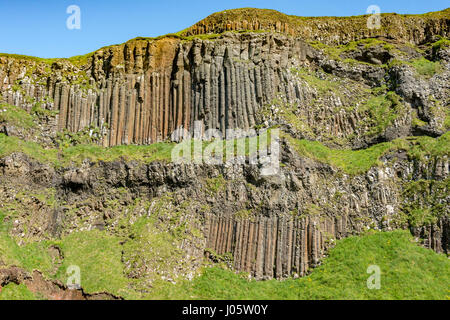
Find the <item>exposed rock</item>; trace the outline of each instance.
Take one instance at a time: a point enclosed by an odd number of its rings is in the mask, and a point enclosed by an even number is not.
[[[135,39],[123,44],[97,50],[82,63],[69,60],[57,60],[51,64],[24,58],[0,58],[0,93],[3,101],[30,111],[35,103],[39,102],[41,108],[56,113],[44,125],[48,133],[66,130],[73,132],[98,128],[98,142],[106,146],[129,144],[147,144],[167,140],[177,128],[192,129],[195,121],[203,121],[205,129],[225,130],[235,128],[246,130],[265,124],[266,119],[260,114],[281,94],[288,104],[299,111],[308,111],[313,114],[296,116],[308,118],[308,127],[317,128],[322,126],[335,127],[337,135],[347,147],[359,148],[384,140],[388,140],[411,133],[411,113],[406,112],[400,124],[395,124],[393,130],[402,133],[397,135],[388,134],[367,139],[368,131],[360,122],[368,123],[363,114],[351,109],[351,103],[359,104],[365,88],[359,83],[374,87],[396,80],[395,90],[414,109],[418,109],[420,119],[428,123],[419,130],[434,136],[440,135],[447,130],[435,115],[430,115],[428,99],[448,99],[448,63],[443,64],[444,73],[429,80],[417,79],[408,67],[388,68],[383,66],[394,58],[404,60],[417,58],[422,55],[406,43],[422,44],[448,34],[447,10],[426,16],[383,15],[384,27],[375,33],[358,25],[366,22],[367,17],[347,18],[316,18],[300,19],[297,26],[276,19],[294,19],[276,12],[274,21],[269,11],[243,9],[215,15],[186,31],[186,35],[216,32],[221,34],[210,39],[188,38],[169,36],[158,39]],[[310,108],[320,94],[292,75],[291,69],[319,69],[343,79],[352,79],[345,84],[350,92],[350,101],[340,101],[340,94],[332,93],[333,101],[326,102],[333,119],[327,114],[319,114]],[[384,45],[359,45],[353,50],[341,55],[339,59],[329,57],[309,44],[313,40],[342,44],[368,38],[387,42],[397,50],[391,51]],[[13,127],[1,126],[3,132],[24,137]],[[433,53],[435,57],[445,59],[445,47]],[[243,30],[244,25],[250,29],[266,31],[238,33],[229,31]],[[351,134],[358,126],[360,131],[355,137]],[[328,142],[324,137],[314,136],[317,140]],[[361,64],[346,63],[346,58]],[[448,104],[448,100],[443,100],[443,108]],[[259,16],[269,20],[260,21]]]
[[[234,259],[233,265],[236,270],[248,272],[257,279],[281,278],[293,275],[301,276],[307,274],[309,269],[317,265],[335,240],[360,233],[369,228],[384,230],[410,227],[402,221],[401,212],[405,205],[413,204],[421,190],[414,188],[410,198],[404,195],[409,182],[424,179],[431,181],[448,181],[450,166],[447,158],[432,159],[422,163],[411,161],[401,152],[390,154],[383,159],[384,166],[371,168],[367,173],[354,176],[346,175],[327,165],[297,156],[288,145],[284,145],[282,155],[284,166],[277,180],[261,178],[257,166],[243,164],[212,166],[206,165],[158,163],[144,164],[136,162],[84,163],[80,168],[63,168],[55,171],[50,184],[56,191],[58,203],[74,204],[70,215],[66,214],[63,206],[47,213],[55,217],[29,221],[26,216],[20,217],[19,227],[11,231],[19,235],[25,227],[34,235],[52,234],[59,236],[78,230],[90,230],[99,227],[113,233],[121,216],[120,212],[128,212],[137,217],[157,214],[154,208],[166,208],[161,216],[162,228],[168,228],[172,210],[179,211],[181,221],[191,221],[202,234],[201,238],[192,237],[179,244],[190,261],[178,265],[187,267],[184,275],[195,270],[201,262],[205,250],[220,255],[231,254]],[[440,252],[449,252],[448,195],[441,193],[441,189],[431,190],[433,201],[441,203],[443,218],[435,224],[418,228],[410,226],[413,233],[426,241],[424,245]],[[14,180],[21,181],[35,188],[50,187],[47,183],[32,177],[42,171],[38,165],[11,166],[17,170],[9,170],[0,179],[6,187],[4,194],[6,204],[12,187],[21,188]],[[220,180],[219,188],[209,189],[208,182]],[[10,159],[5,158],[4,162],[25,161],[21,157],[15,156]],[[34,167],[23,177],[20,167]],[[114,201],[120,205],[109,210],[107,202]],[[167,193],[171,195],[169,199],[162,201]],[[146,203],[150,203],[148,211],[144,209]],[[136,200],[142,201],[142,205],[136,205]],[[44,212],[45,206],[36,212]],[[147,271],[141,270],[138,274],[142,275]]]

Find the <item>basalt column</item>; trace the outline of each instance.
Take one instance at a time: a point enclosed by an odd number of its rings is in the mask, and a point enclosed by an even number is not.
[[[228,216],[208,215],[206,221],[207,248],[219,255],[232,254],[235,270],[249,273],[257,279],[283,278],[294,275],[305,276],[311,268],[316,266],[332,241],[345,237],[353,231],[351,226],[347,226],[347,217],[332,218],[306,217],[294,217],[290,216],[272,217],[259,216],[251,219],[238,219]]]

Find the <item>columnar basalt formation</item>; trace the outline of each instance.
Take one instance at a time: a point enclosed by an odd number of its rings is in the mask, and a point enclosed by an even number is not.
[[[246,130],[255,126],[258,109],[273,98],[275,92],[289,85],[283,78],[282,70],[292,66],[291,58],[305,59],[306,46],[301,42],[274,35],[254,36],[231,36],[213,42],[197,40],[188,42],[172,39],[149,41],[142,40],[116,48],[96,52],[91,59],[89,89],[61,81],[58,70],[59,63],[52,64],[52,72],[45,85],[22,83],[23,93],[10,89],[17,79],[8,75],[15,66],[4,61],[1,79],[3,86],[3,100],[8,103],[31,109],[27,102],[30,97],[38,101],[48,97],[53,101],[43,106],[58,111],[57,130],[66,129],[74,133],[90,126],[109,129],[103,138],[104,146],[128,144],[148,144],[167,139],[172,132],[181,127],[188,129],[193,128],[193,122],[199,120],[204,121],[206,129],[221,129],[238,128]]]
[[[325,39],[337,38],[323,31],[328,30],[347,37],[336,41],[341,44],[367,37],[353,20],[361,22],[366,21],[366,17],[342,19],[296,19],[279,13],[275,16],[299,22],[298,31],[295,36],[267,31],[260,33],[226,33],[215,39],[192,39],[174,35],[152,40],[138,38],[123,44],[101,49],[85,57],[50,61],[17,57],[0,57],[0,89],[2,101],[31,110],[34,103],[40,102],[42,107],[57,112],[53,130],[77,132],[93,126],[101,130],[101,143],[106,146],[129,144],[147,144],[166,140],[173,131],[181,127],[190,130],[194,121],[203,121],[206,129],[224,129],[239,128],[245,130],[263,124],[262,112],[279,94],[283,95],[288,103],[304,105],[316,98],[304,84],[296,82],[291,70],[315,65],[330,73],[351,78],[357,82],[363,80],[373,87],[383,82],[384,70],[363,64],[348,71],[342,70],[342,66],[333,66],[321,56],[320,51],[310,46],[307,42],[315,39],[301,32],[309,32]],[[384,17],[389,23],[384,24],[389,33],[385,38],[400,42],[417,44],[426,42],[437,36],[448,36],[448,10],[429,15],[404,17],[392,15]],[[354,131],[358,131],[360,114],[351,113],[334,118],[337,136],[348,137]],[[247,30],[245,22],[240,21],[242,10],[232,11],[231,19],[238,19],[231,30]],[[299,108],[303,115],[298,115],[299,119],[307,118],[312,127],[318,127],[317,117],[313,120]],[[217,26],[218,30],[185,31],[185,35],[226,31]],[[204,21],[227,19],[228,13],[210,16]],[[256,21],[250,29],[265,30],[265,24]],[[254,10],[252,14],[264,16],[272,12]],[[390,32],[391,24],[401,28],[394,33]],[[335,25],[351,30],[347,33],[331,25]],[[332,103],[339,107],[339,101]]]
[[[62,239],[81,231],[101,231],[120,240],[119,263],[128,279],[142,281],[145,291],[157,276],[171,282],[178,277],[192,280],[205,258],[228,263],[234,270],[246,272],[258,280],[303,276],[318,264],[336,240],[374,230],[408,229],[425,247],[448,254],[450,249],[449,189],[450,69],[449,10],[421,15],[382,15],[382,29],[367,30],[367,16],[342,18],[298,18],[269,10],[239,9],[215,14],[179,33],[153,39],[137,38],[123,44],[102,48],[88,55],[63,59],[46,59],[0,54],[0,217],[12,225],[8,233],[21,244],[38,240]],[[180,127],[192,131],[196,121],[202,122],[204,130],[253,129],[281,128],[280,175],[264,177],[261,173],[262,162],[253,163],[254,154],[246,154],[243,161],[215,165],[170,162],[170,143],[150,144],[169,141],[173,132]],[[160,243],[163,250],[151,246]]]
[[[207,248],[211,248],[216,254],[223,255],[230,253],[235,257],[233,266],[237,271],[247,272],[256,279],[286,278],[294,275],[299,276],[305,276],[311,268],[317,266],[333,240],[343,238],[349,234],[347,217],[327,219],[304,217],[306,218],[288,217],[258,217],[253,220],[241,220],[213,215],[206,220],[208,239]]]

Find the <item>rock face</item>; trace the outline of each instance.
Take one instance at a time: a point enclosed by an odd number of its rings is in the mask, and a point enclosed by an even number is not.
[[[259,108],[270,101],[278,89],[288,85],[282,77],[281,70],[292,67],[291,58],[305,59],[307,48],[302,42],[275,35],[238,35],[230,34],[214,42],[197,40],[187,42],[174,39],[167,39],[152,41],[136,40],[116,48],[101,50],[94,54],[87,72],[92,88],[84,90],[79,86],[64,82],[58,74],[58,63],[52,65],[52,73],[44,86],[23,83],[23,93],[7,89],[18,80],[8,74],[21,62],[3,62],[0,82],[7,91],[3,94],[4,100],[10,104],[26,107],[26,97],[30,96],[38,100],[48,96],[53,101],[48,107],[58,112],[54,129],[76,132],[90,126],[98,127],[108,132],[101,139],[105,146],[128,144],[147,144],[166,140],[172,132],[181,126],[189,130],[197,120],[204,121],[206,129],[240,128],[246,130],[256,125]]]
[[[403,45],[392,52],[380,46],[376,53],[371,45],[361,47],[361,56],[347,55],[342,57],[370,62],[354,66],[323,55],[321,50],[311,45],[312,39],[327,43],[324,39],[340,44],[372,37],[382,37],[392,46],[399,43],[423,44],[449,35],[448,10],[422,16],[383,15],[384,28],[380,34],[360,33],[359,24],[366,21],[367,17],[335,19],[321,18],[302,19],[278,14],[271,18],[271,11],[248,11],[237,10],[210,17],[184,32],[182,36],[169,36],[159,39],[134,39],[124,44],[101,49],[86,57],[47,61],[29,58],[0,57],[0,91],[3,101],[30,111],[35,103],[39,102],[41,107],[58,113],[50,125],[52,130],[76,132],[95,127],[101,131],[99,142],[106,146],[129,144],[148,144],[165,140],[178,128],[192,129],[194,121],[202,121],[207,129],[218,129],[222,131],[232,128],[248,129],[264,124],[265,119],[260,115],[281,95],[288,105],[294,105],[300,113],[295,116],[306,121],[309,128],[332,127],[335,135],[346,140],[357,130],[357,135],[366,135],[366,128],[357,128],[367,124],[367,117],[356,110],[347,110],[363,95],[365,88],[359,85],[362,81],[371,88],[385,84],[386,67],[378,65],[397,57],[403,60],[420,56],[417,51]],[[292,70],[322,69],[328,74],[351,79],[353,83],[342,83],[342,87],[350,88],[350,101],[342,101],[339,90],[333,94],[320,116],[310,114],[312,104],[317,103],[317,96],[322,94],[297,78]],[[397,91],[414,108],[430,108],[432,103],[427,99],[435,93],[413,78],[406,65],[403,69],[388,69],[399,81]],[[435,134],[444,132],[430,112],[424,110],[418,113],[420,119],[430,123],[431,127],[423,129]],[[399,119],[394,131],[402,127],[401,137],[412,132],[409,112],[405,110],[403,119]],[[442,96],[448,82],[448,67],[441,80],[430,85]],[[354,147],[360,147],[387,138],[378,136],[349,143]],[[296,22],[295,32],[284,32],[285,24],[273,19],[288,19]],[[252,30],[272,30],[272,32],[230,32],[211,36],[210,32],[221,33],[229,29],[233,31]],[[412,94],[411,90],[422,93],[419,103]],[[223,21],[232,18],[231,28],[223,27]],[[185,36],[205,34],[206,39]],[[249,15],[253,15],[250,20],[241,20]],[[259,15],[266,20],[258,20]]]
[[[207,165],[127,162],[95,163],[86,162],[80,167],[52,170],[19,154],[15,154],[0,161],[1,180],[3,185],[2,200],[4,204],[11,202],[16,191],[26,188],[28,193],[51,187],[56,189],[57,207],[49,207],[37,199],[25,206],[40,214],[38,218],[29,219],[30,211],[26,210],[11,232],[20,236],[26,229],[30,236],[41,238],[49,234],[57,237],[77,231],[99,228],[114,232],[123,212],[129,212],[135,217],[156,215],[160,206],[168,209],[161,218],[165,225],[172,219],[170,210],[181,210],[181,221],[190,221],[203,235],[184,239],[180,245],[188,259],[182,265],[193,269],[201,263],[204,253],[213,260],[224,259],[228,254],[232,256],[231,263],[235,270],[247,272],[256,279],[284,278],[290,276],[303,276],[320,263],[321,259],[336,240],[361,233],[369,229],[389,230],[407,227],[418,237],[425,240],[424,245],[438,252],[449,252],[450,225],[448,215],[448,194],[445,190],[450,171],[448,158],[434,158],[426,162],[410,161],[400,153],[384,158],[382,166],[356,176],[345,175],[329,166],[299,156],[286,144],[282,151],[284,167],[276,179],[261,176],[256,165],[235,165],[211,166]],[[405,222],[404,209],[423,196],[416,187],[410,197],[405,197],[409,184],[415,181],[436,181],[429,191],[433,203],[423,205],[431,207],[440,203],[442,211],[434,224],[416,226]],[[111,207],[112,201],[120,205]]]
[[[247,272],[256,279],[266,279],[304,276],[317,265],[337,239],[360,234],[369,229],[384,230],[407,227],[427,247],[439,252],[449,253],[450,226],[448,145],[450,81],[449,10],[422,15],[383,15],[381,30],[367,30],[367,16],[344,18],[299,18],[265,10],[240,9],[215,14],[179,34],[153,39],[137,38],[120,45],[103,48],[87,56],[48,60],[29,57],[0,55],[0,101],[16,107],[0,104],[0,148],[0,187],[0,210],[15,212],[6,217],[12,226],[10,233],[20,244],[35,240],[61,238],[77,231],[98,229],[124,238],[121,264],[127,277],[140,280],[155,270],[171,282],[174,274],[191,280],[206,258],[227,263],[237,271]],[[281,139],[281,174],[270,177],[261,175],[261,163],[253,164],[247,154],[244,163],[206,164],[133,161],[122,159],[56,165],[66,149],[83,154],[84,149],[70,149],[71,145],[82,144],[82,137],[106,147],[125,145],[145,145],[169,140],[177,128],[192,130],[196,121],[200,121],[205,129],[216,129],[224,133],[229,129],[248,130],[278,126],[287,135]],[[142,217],[154,219],[158,234],[184,234],[171,243],[180,255],[167,254],[158,260],[146,255],[154,239],[136,236],[132,227]],[[0,270],[1,281],[17,282],[41,278],[14,271],[19,280]],[[344,168],[360,165],[370,161],[366,169],[350,172]],[[40,143],[44,148],[38,153],[31,143]],[[171,270],[159,270],[161,259]],[[44,160],[46,151],[53,156],[53,162]],[[352,152],[359,154],[357,158],[347,157]],[[76,298],[88,298],[81,291]],[[24,115],[33,116],[27,123]]]

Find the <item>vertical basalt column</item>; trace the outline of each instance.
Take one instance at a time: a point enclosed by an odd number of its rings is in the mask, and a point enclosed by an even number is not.
[[[139,124],[139,106],[138,99],[139,93],[137,88],[139,88],[139,83],[138,85],[134,76],[130,86],[130,92],[128,96],[129,100],[129,108],[127,113],[126,126],[125,135],[124,140],[126,144],[136,143],[135,131]]]
[[[248,258],[248,251],[250,243],[249,240],[249,232],[250,220],[244,220],[243,225],[244,223],[243,240],[243,244],[242,248],[243,248],[242,252],[241,261],[241,268],[242,270],[246,270],[248,263],[247,256]]]
[[[221,255],[225,253],[221,250],[224,237],[225,236],[224,231],[224,218],[222,217],[219,218],[218,235],[216,245],[216,249],[217,253]]]
[[[249,223],[249,236],[248,240],[247,259],[246,257],[247,263],[246,268],[246,272],[251,273],[254,269],[254,260],[255,254],[254,256],[255,238],[255,223],[251,221]]]
[[[169,135],[173,130],[170,126],[169,120],[170,112],[170,103],[169,105],[170,97],[170,78],[169,76],[166,72],[164,75],[163,89],[164,95],[163,93],[164,105],[163,126],[162,130],[164,139],[167,139]]]
[[[157,131],[156,128],[157,111],[158,105],[157,97],[156,93],[158,84],[157,81],[157,77],[155,73],[152,73],[151,78],[151,98],[152,104],[150,109],[151,113],[150,120],[150,142],[152,142],[156,140]]]
[[[205,224],[204,231],[206,235],[206,249],[212,249],[212,245],[211,244],[213,240],[213,237],[212,232],[214,215],[212,214],[206,214],[205,217]]]
[[[265,217],[262,217],[258,219],[258,228],[257,235],[258,235],[256,243],[256,256],[255,275],[257,279],[262,279],[264,274],[264,253],[265,249],[266,219]]]
[[[117,125],[119,113],[119,86],[117,82],[116,81],[113,85],[112,89],[111,98],[111,107],[109,120],[110,130],[109,141],[108,146],[112,146],[116,145]]]
[[[157,117],[157,131],[156,140],[153,142],[158,142],[162,141],[163,125],[164,93],[164,78],[163,74],[158,73],[157,79],[158,79],[157,100],[158,100]]]
[[[115,144],[113,145],[119,145],[123,143],[123,138],[125,122],[127,110],[129,106],[128,94],[129,86],[129,82],[127,81],[123,84],[121,84],[119,92],[118,118],[117,119],[117,128]]]
[[[222,69],[219,74],[218,79],[219,83],[218,84],[218,90],[219,90],[218,94],[219,98],[218,97],[219,102],[218,109],[220,129],[221,133],[225,133],[226,127],[225,120],[226,122],[226,102],[225,98],[226,96],[225,81],[225,77],[224,70]]]
[[[280,220],[279,218],[276,231],[276,238],[275,236],[276,242],[275,246],[276,250],[275,256],[276,262],[275,266],[276,270],[275,277],[279,279],[282,277],[282,257],[283,259],[282,253],[282,249],[284,244],[283,241],[283,228],[284,222],[281,218]]]
[[[316,266],[319,262],[328,244],[323,240],[328,239],[328,235],[337,236],[338,225],[342,227],[344,219],[311,217],[293,218],[289,216],[269,217],[256,217],[254,221],[249,219],[243,220],[225,216],[212,215],[207,216],[204,230],[207,237],[207,247],[222,255],[229,253],[233,254],[234,260],[234,268],[238,271],[245,271],[258,279],[283,278],[296,274],[303,276],[307,274],[309,269]],[[441,246],[435,239],[440,230],[429,229],[428,233],[433,234],[428,240],[431,247]]]
[[[151,104],[151,75],[148,73],[144,75],[145,82],[144,91],[144,104],[142,118],[143,127],[142,128],[142,140],[145,144],[149,143],[149,124]]]

